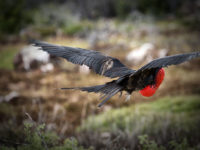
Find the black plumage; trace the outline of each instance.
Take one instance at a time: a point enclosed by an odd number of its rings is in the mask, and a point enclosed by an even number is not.
[[[128,68],[117,59],[112,57],[106,56],[102,54],[99,52],[91,50],[87,50],[79,48],[75,48],[63,46],[53,45],[55,44],[50,44],[45,42],[35,41],[34,44],[36,46],[41,47],[41,49],[47,52],[52,55],[60,57],[62,57],[75,64],[84,65],[82,64],[86,65],[96,73],[108,77],[113,78],[118,77],[135,72],[134,70]]]
[[[176,65],[200,56],[200,52],[196,52],[183,54],[174,55],[156,59],[145,65],[136,71],[128,68],[117,59],[109,56],[106,56],[101,53],[96,51],[83,49],[79,48],[75,48],[50,44],[45,42],[37,41],[33,41],[33,45],[41,48],[41,50],[45,51],[52,55],[65,58],[67,60],[75,64],[86,65],[96,73],[108,77],[113,78],[118,77],[118,79],[114,80],[103,85],[100,85],[88,87],[84,87],[62,88],[63,89],[78,89],[83,91],[99,93],[103,94],[101,98],[103,101],[97,106],[102,106],[106,101],[119,92],[125,91],[131,94],[133,91],[142,89],[148,85],[152,85],[155,84],[155,78],[156,74],[160,68],[166,67],[170,65]]]

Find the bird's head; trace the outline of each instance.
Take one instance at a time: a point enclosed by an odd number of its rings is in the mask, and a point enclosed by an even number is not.
[[[163,80],[165,75],[165,72],[163,68],[162,68],[157,72],[155,80],[155,84],[151,85],[147,85],[144,89],[140,90],[141,95],[146,96],[144,97],[149,97],[154,95],[156,91],[159,87]]]

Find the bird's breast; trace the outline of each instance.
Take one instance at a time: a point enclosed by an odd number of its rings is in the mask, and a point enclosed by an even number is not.
[[[162,67],[157,73],[155,77],[155,83],[151,85],[147,85],[146,87],[141,90],[140,91],[141,95],[146,96],[144,97],[149,97],[154,95],[156,91],[159,87],[163,80],[165,75],[164,69]]]

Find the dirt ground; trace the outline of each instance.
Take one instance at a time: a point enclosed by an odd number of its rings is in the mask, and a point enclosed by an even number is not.
[[[199,59],[188,63],[184,63],[183,65],[171,67],[166,69],[166,74],[164,82],[154,96],[150,98],[143,98],[138,92],[134,92],[130,101],[124,102],[125,96],[119,99],[118,95],[110,99],[101,109],[96,106],[100,102],[98,94],[89,93],[77,91],[66,91],[57,89],[63,87],[86,86],[101,84],[110,80],[110,79],[91,73],[87,75],[80,74],[76,69],[69,71],[61,69],[56,69],[52,72],[48,73],[43,73],[37,70],[29,72],[18,72],[14,71],[0,70],[0,95],[6,96],[13,92],[17,92],[17,96],[12,97],[6,102],[1,102],[4,108],[0,110],[1,116],[1,121],[4,122],[16,120],[16,125],[21,126],[23,121],[26,119],[25,113],[28,113],[36,121],[40,123],[45,122],[47,125],[47,129],[55,131],[61,135],[65,136],[65,135],[69,136],[74,134],[75,129],[88,115],[95,114],[114,108],[122,107],[128,105],[145,101],[151,101],[160,97],[171,95],[181,95],[200,94],[200,80],[199,76],[200,72],[199,68],[200,64]]]

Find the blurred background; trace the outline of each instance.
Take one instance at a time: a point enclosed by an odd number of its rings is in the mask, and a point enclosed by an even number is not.
[[[42,40],[51,43],[96,50],[119,59],[132,69],[137,69],[155,58],[176,54],[196,51],[200,51],[200,0],[117,0],[7,0],[0,2],[0,117],[0,149],[20,149],[60,149],[83,149],[89,149],[156,150],[187,150],[200,149],[200,134],[199,130],[200,124],[200,58],[177,66],[173,66],[165,69],[166,73],[165,79],[156,94],[149,98],[145,98],[137,92],[133,93],[130,101],[125,102],[125,95],[121,98],[117,95],[110,99],[102,108],[98,108],[99,95],[77,91],[62,91],[56,89],[61,87],[88,86],[102,84],[112,80],[95,74],[85,66],[80,67],[61,59],[50,56],[29,44],[30,39]]]

